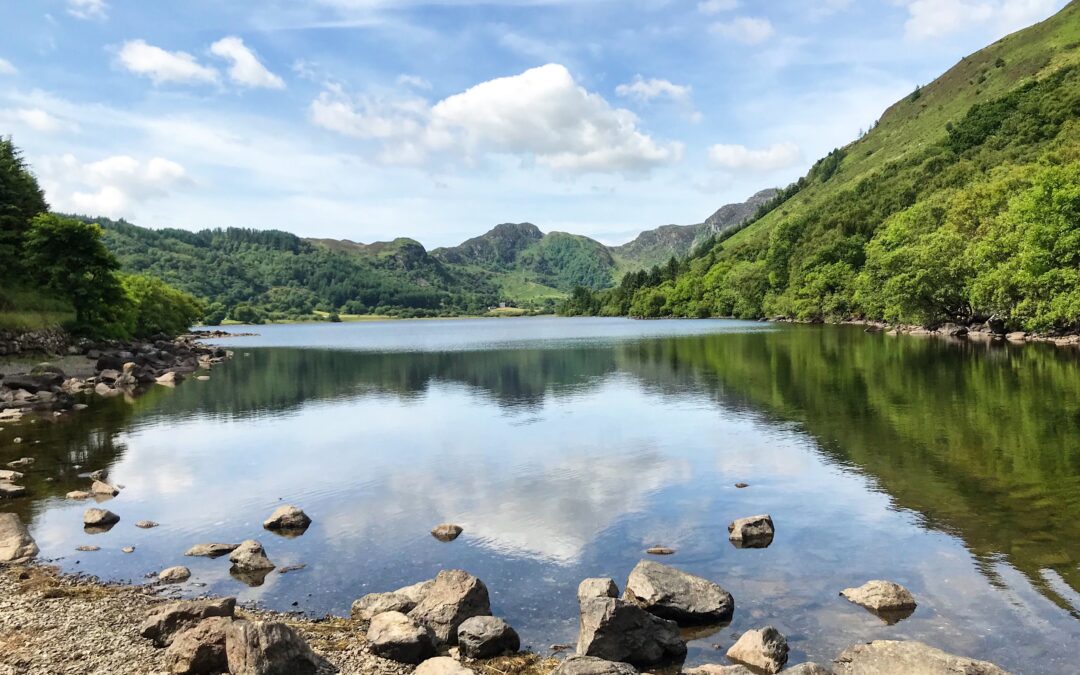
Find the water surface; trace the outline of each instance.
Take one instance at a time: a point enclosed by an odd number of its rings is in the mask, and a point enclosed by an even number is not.
[[[26,479],[33,497],[0,505],[25,517],[44,554],[65,568],[133,582],[170,565],[185,564],[195,573],[185,592],[213,591],[278,608],[347,615],[352,599],[429,578],[443,567],[465,568],[486,581],[496,611],[519,629],[525,643],[539,650],[576,640],[576,583],[588,576],[612,576],[620,585],[648,546],[660,544],[678,549],[666,562],[723,584],[736,598],[735,621],[691,642],[690,662],[723,662],[723,652],[744,629],[773,623],[792,641],[792,661],[829,660],[850,643],[875,639],[916,639],[1025,673],[1075,673],[1074,643],[1080,636],[1080,363],[1073,351],[867,334],[849,327],[798,327],[727,321],[654,321],[545,318],[479,321],[415,321],[256,327],[259,336],[224,339],[236,358],[210,372],[211,380],[155,389],[139,399],[99,401],[80,414],[0,432],[0,462],[31,454],[39,459]],[[307,564],[300,572],[270,575],[256,588],[230,577],[228,561],[184,558],[192,543],[260,538],[277,565]],[[891,626],[838,597],[839,590],[875,578],[891,579],[909,587],[921,604],[912,616]],[[123,518],[108,534],[87,535],[80,525],[85,504],[64,501],[64,493],[87,486],[76,468],[106,468],[125,490],[107,506]],[[777,538],[767,549],[735,549],[726,539],[730,519],[768,512],[777,524]],[[281,502],[302,506],[315,522],[300,538],[284,539],[261,530],[261,521]],[[466,533],[449,545],[430,537],[430,527],[445,520],[462,524]],[[143,518],[162,525],[143,532],[132,525]],[[103,547],[96,553],[74,552],[83,543]]]

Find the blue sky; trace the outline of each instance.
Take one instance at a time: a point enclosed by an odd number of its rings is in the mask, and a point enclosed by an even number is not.
[[[0,134],[11,134],[30,160],[54,209],[129,219],[148,227],[247,226],[368,242],[409,235],[430,247],[457,243],[502,222],[532,221],[544,230],[571,231],[618,244],[657,224],[700,222],[718,207],[764,188],[789,183],[829,150],[853,139],[896,100],[987,43],[1056,12],[1066,0],[326,0],[148,2],[132,0],[6,0],[0,23]]]

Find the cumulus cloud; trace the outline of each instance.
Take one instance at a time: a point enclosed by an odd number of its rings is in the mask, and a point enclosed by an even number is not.
[[[247,47],[241,38],[234,36],[227,36],[212,44],[210,50],[212,54],[231,62],[228,72],[230,80],[245,87],[258,88],[283,89],[285,85],[284,81],[265,67],[251,49]]]
[[[741,16],[728,21],[714,22],[709,29],[714,33],[735,41],[750,45],[759,44],[774,35],[775,31],[773,25],[767,18]]]
[[[911,39],[924,40],[938,38],[967,29],[976,24],[994,24],[1001,32],[1009,32],[1031,24],[1052,14],[1057,8],[1058,0],[897,0],[907,9],[908,18],[905,24],[905,35]]]
[[[184,167],[173,161],[159,157],[143,161],[127,155],[111,156],[96,162],[82,163],[74,155],[68,154],[58,158],[46,158],[41,164],[42,183],[50,200],[61,209],[92,215],[103,215],[109,217],[130,217],[135,205],[157,198],[163,197],[190,182]]]
[[[796,144],[789,142],[775,144],[761,149],[752,149],[742,145],[717,144],[710,147],[708,153],[709,159],[714,165],[724,169],[742,171],[765,172],[786,168],[793,166],[801,160],[801,150]]]
[[[418,162],[433,153],[445,153],[468,161],[490,154],[521,157],[558,171],[579,172],[639,172],[680,160],[683,150],[682,144],[657,142],[638,127],[638,119],[631,111],[612,107],[603,97],[582,88],[563,65],[550,64],[515,75],[487,81],[429,106],[425,100],[412,97],[395,100],[349,96],[339,87],[329,87],[311,104],[310,115],[314,124],[355,138],[386,140],[382,160]]]
[[[17,68],[9,61],[0,57],[0,75],[16,75],[18,72]]]
[[[180,51],[171,52],[149,44],[141,39],[125,42],[118,54],[119,63],[129,71],[139,75],[148,77],[156,84],[171,82],[190,83],[216,83],[220,77],[216,69],[201,64],[190,54]]]
[[[715,14],[736,9],[740,5],[739,0],[703,0],[696,6],[701,13],[708,14]]]
[[[108,6],[104,0],[67,0],[67,14],[83,20],[103,20],[107,18],[107,14]]]
[[[665,97],[675,101],[684,102],[689,100],[691,93],[691,86],[675,84],[665,79],[644,79],[640,74],[635,76],[632,82],[618,85],[614,91],[618,96],[644,102],[651,101],[658,98]]]

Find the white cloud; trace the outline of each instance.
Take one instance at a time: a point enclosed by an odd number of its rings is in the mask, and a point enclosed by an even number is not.
[[[107,18],[107,14],[108,6],[104,0],[67,0],[67,10],[68,14],[77,18],[87,20],[103,20]]]
[[[90,215],[103,215],[109,217],[130,217],[135,204],[166,196],[178,188],[191,182],[183,166],[173,161],[158,156],[145,162],[127,155],[116,155],[91,163],[82,163],[73,155],[67,154],[59,158],[47,158],[41,163],[40,172],[42,183],[51,202],[60,210],[69,210]]]
[[[0,115],[0,119],[11,120],[21,123],[36,131],[44,133],[52,133],[65,130],[74,131],[78,130],[78,126],[70,122],[58,118],[46,110],[39,108],[21,108],[10,111],[6,111]]]
[[[444,153],[469,162],[486,154],[507,155],[528,159],[557,171],[582,172],[639,172],[680,160],[684,149],[680,143],[659,143],[638,128],[638,118],[630,111],[613,107],[601,96],[584,90],[563,65],[549,64],[517,75],[486,81],[429,107],[422,99],[385,100],[366,96],[351,98],[338,87],[329,87],[310,105],[311,120],[318,126],[357,138],[389,140],[381,159],[385,161],[420,162],[432,153]]]
[[[708,14],[715,14],[733,10],[740,5],[739,0],[703,0],[696,6],[701,13]]]
[[[18,72],[17,68],[9,61],[0,57],[0,75],[16,75]]]
[[[801,159],[802,153],[796,144],[789,142],[775,144],[761,149],[751,149],[743,145],[734,145],[719,144],[711,146],[708,151],[709,160],[715,165],[725,169],[742,171],[765,172],[787,168],[796,165]]]
[[[397,77],[396,81],[399,86],[411,87],[416,89],[427,90],[432,89],[432,85],[429,81],[422,77],[408,74],[402,74]]]
[[[148,77],[156,84],[170,82],[193,83],[217,83],[219,76],[217,70],[201,64],[191,55],[183,51],[170,52],[155,46],[147,44],[144,40],[139,39],[125,42],[118,55],[119,62],[126,69],[136,74]]]
[[[229,79],[245,87],[260,88],[281,89],[285,88],[285,83],[281,78],[268,70],[259,60],[252,50],[246,46],[241,38],[234,36],[227,36],[212,44],[209,50],[215,55],[232,62],[228,71]]]
[[[675,84],[665,79],[645,79],[640,75],[636,75],[632,82],[618,85],[614,91],[618,96],[644,102],[651,101],[658,98],[665,97],[678,102],[688,102],[691,95],[691,86]]]
[[[1058,8],[1059,0],[897,0],[908,11],[908,18],[905,24],[905,35],[910,39],[923,40],[938,38],[969,29],[978,24],[992,24],[1001,32],[1010,32],[1031,24],[1052,14]]]
[[[773,25],[767,18],[749,17],[735,17],[729,21],[716,22],[710,26],[710,30],[714,33],[744,44],[752,45],[761,43],[774,35],[775,31]]]

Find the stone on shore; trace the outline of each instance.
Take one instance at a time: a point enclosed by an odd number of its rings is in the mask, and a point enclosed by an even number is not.
[[[84,513],[84,527],[91,528],[108,528],[116,524],[121,519],[114,513],[105,509],[91,508]]]
[[[195,626],[176,634],[165,654],[165,662],[169,672],[179,675],[198,675],[228,672],[228,662],[226,652],[226,631],[233,619],[222,617],[212,617],[202,621]]]
[[[26,492],[26,487],[6,482],[0,482],[0,499],[7,498],[16,498],[25,496]]]
[[[737,519],[728,525],[729,541],[739,548],[763,548],[771,545],[775,532],[773,522],[768,513],[744,518]]]
[[[302,510],[294,506],[288,505],[283,505],[275,510],[271,515],[263,524],[264,528],[272,531],[281,530],[286,530],[296,532],[300,532],[306,530],[310,525],[312,521]]]
[[[829,669],[816,663],[811,662],[807,662],[790,667],[784,670],[785,675],[834,675],[834,673]]]
[[[119,494],[119,490],[113,486],[96,479],[92,485],[90,491],[92,494],[97,495],[116,496]]]
[[[372,652],[381,657],[403,663],[417,664],[436,655],[435,639],[430,629],[398,611],[389,611],[373,616],[366,635]]]
[[[687,649],[676,623],[656,616],[636,605],[613,598],[587,598],[580,603],[580,628],[577,649],[578,655],[593,656],[610,661],[625,662],[637,666],[648,666],[677,660],[685,656]]]
[[[443,542],[450,542],[458,538],[464,529],[456,524],[444,523],[433,528],[431,534],[437,539]]]
[[[407,596],[397,592],[389,592],[385,593],[374,593],[365,595],[352,603],[351,614],[353,619],[369,621],[378,615],[387,612],[407,613],[413,609],[417,603]]]
[[[761,629],[754,629],[746,631],[727,652],[728,658],[746,665],[771,673],[778,673],[787,662],[789,649],[786,638],[772,626],[767,626]]]
[[[188,568],[181,566],[175,566],[166,569],[159,573],[158,578],[160,582],[167,584],[181,583],[187,580],[191,577],[191,573]]]
[[[836,675],[861,675],[869,673],[876,675],[908,675],[915,673],[926,675],[1007,675],[1006,671],[991,663],[953,655],[916,641],[877,640],[870,643],[852,646],[840,654],[834,662]]]
[[[282,623],[238,620],[230,623],[226,630],[226,652],[230,675],[315,675],[322,661],[293,629]]]
[[[744,665],[726,665],[707,664],[689,669],[683,671],[682,675],[759,675],[754,671]]]
[[[0,482],[12,482],[23,478],[24,474],[11,470],[0,470]]]
[[[185,552],[185,556],[194,557],[201,557],[218,558],[233,552],[241,545],[239,544],[213,543],[207,543],[194,545]]]
[[[637,605],[658,616],[684,624],[718,623],[731,620],[734,610],[734,601],[730,593],[717,584],[708,580],[653,561],[641,560],[629,575],[623,599]]]
[[[481,580],[461,570],[444,570],[439,572],[434,582],[417,606],[409,612],[409,616],[430,628],[439,643],[454,645],[457,640],[457,629],[465,620],[475,616],[490,616],[491,612],[488,590]]]
[[[840,592],[841,596],[850,601],[874,612],[898,612],[915,609],[917,604],[911,593],[904,587],[894,582],[882,580],[872,580],[857,588],[847,588]]]
[[[15,562],[35,557],[39,552],[38,547],[16,513],[0,513],[0,562]]]
[[[419,604],[427,594],[435,583],[435,579],[428,579],[396,590],[394,593],[405,596],[415,604]]]
[[[476,671],[471,668],[467,668],[448,656],[436,656],[436,657],[423,662],[413,671],[413,675],[476,675]]]
[[[71,491],[66,494],[66,499],[77,500],[84,500],[88,499],[92,496],[89,492],[81,491]]]
[[[182,375],[177,372],[171,371],[163,374],[155,379],[156,383],[168,386],[174,386],[182,380]]]
[[[192,628],[205,619],[213,617],[223,617],[230,618],[234,616],[236,601],[234,597],[214,600],[174,602],[154,609],[140,625],[139,632],[142,637],[152,640],[157,647],[167,647],[172,643],[175,635],[181,631]]]
[[[476,616],[462,622],[457,631],[457,640],[462,654],[471,659],[487,659],[507,653],[516,653],[520,648],[520,639],[515,630],[503,619],[491,616]]]
[[[638,670],[628,663],[610,661],[590,656],[570,656],[553,671],[551,675],[638,675]]]
[[[618,588],[613,579],[607,578],[587,578],[580,583],[577,592],[577,596],[579,603],[586,598],[617,598],[619,594]]]
[[[257,540],[246,540],[230,553],[229,559],[239,571],[249,571],[272,570],[275,566],[268,558],[262,545]]]

